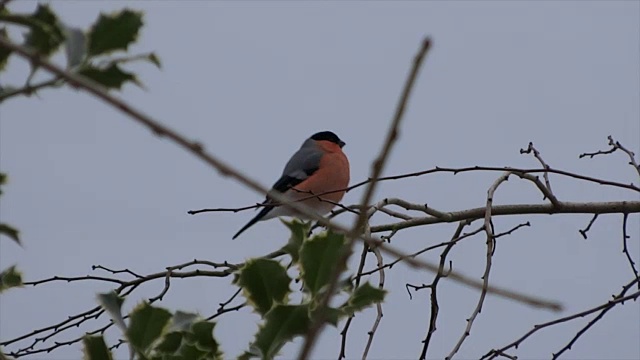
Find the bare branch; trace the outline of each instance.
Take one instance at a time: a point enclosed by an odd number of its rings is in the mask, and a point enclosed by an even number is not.
[[[363,353],[362,360],[366,359],[370,350],[373,340],[376,331],[380,323],[383,316],[382,307],[382,303],[376,303],[376,309],[377,313],[376,318],[373,324],[371,329],[368,333],[368,339]],[[376,256],[377,262],[378,267],[382,266],[383,262],[382,254],[378,249],[374,248],[372,250]],[[378,287],[383,290],[385,281],[385,274],[383,269],[379,273],[379,278]]]
[[[411,257],[413,258],[424,253],[434,249],[455,244],[459,241],[472,236],[482,231],[484,227],[481,227],[469,233],[466,233],[462,235],[452,239],[449,241],[430,246],[408,255],[405,257]],[[393,261],[371,270],[361,273],[358,277],[372,274],[386,268],[392,268],[396,264],[404,260],[406,258],[398,258]],[[436,274],[440,274],[439,269]]]
[[[559,318],[545,323],[534,325],[532,329],[522,336],[513,342],[499,349],[493,349],[481,357],[481,360],[490,360],[502,355],[506,351],[512,348],[516,348],[525,340],[536,332],[545,328],[589,315],[601,310],[600,314],[590,321],[585,328],[581,329],[568,345],[559,354],[554,354],[554,358],[560,355],[564,350],[569,348],[578,338],[585,331],[599,320],[610,310],[618,304],[621,304],[628,300],[636,300],[640,295],[640,290],[628,296],[626,294],[630,288],[637,284],[639,280],[635,279],[625,285],[620,293],[613,296],[613,299],[605,303],[584,311],[568,316]]]
[[[520,153],[523,154],[528,154],[533,153],[534,157],[538,160],[545,170],[550,168],[542,158],[539,151],[535,148],[532,142],[529,142],[527,149],[520,149]],[[549,179],[548,172],[545,171],[543,174],[545,181],[546,188],[550,194],[553,194]]]
[[[622,145],[620,142],[614,140],[610,134],[608,137],[609,142],[608,143],[611,147],[610,149],[603,151],[599,151],[591,153],[584,153],[579,155],[579,158],[587,157],[592,158],[598,155],[604,155],[613,153],[618,150],[622,151],[626,153],[630,160],[628,164],[632,166],[638,173],[640,177],[640,165],[635,159],[635,154]]]
[[[635,277],[638,282],[638,287],[640,290],[640,277],[638,271],[635,266],[635,263],[632,258],[628,250],[627,241],[630,237],[627,233],[627,222],[628,214],[624,213],[623,216],[622,232],[623,244],[623,253],[626,255],[628,262]]]
[[[571,202],[560,202],[558,206],[549,203],[545,204],[524,204],[500,205],[492,207],[492,216],[513,215],[552,214],[603,214],[626,213],[640,213],[640,201],[622,201],[618,202],[585,202],[581,203]],[[407,228],[431,224],[455,222],[465,220],[474,220],[483,218],[485,213],[486,208],[482,207],[459,211],[448,212],[446,220],[429,216],[430,217],[416,217],[413,219],[395,223],[378,225],[371,227],[372,233],[377,233],[386,231],[399,230]]]
[[[492,206],[495,192],[502,183],[507,181],[512,172],[507,172],[499,177],[489,189],[487,193],[486,209],[484,221],[484,228],[486,235],[487,252],[486,253],[486,264],[483,276],[483,287],[476,307],[472,314],[467,320],[467,325],[465,330],[457,343],[449,354],[445,359],[450,360],[457,353],[465,340],[470,334],[471,329],[475,320],[481,311],[487,293],[487,289],[489,285],[489,276],[492,264],[492,259],[495,249],[496,242],[494,237],[493,226],[491,219],[492,213]]]
[[[594,223],[598,217],[599,215],[597,212],[592,218],[584,229],[579,229],[578,231],[586,241],[587,237],[588,239],[587,233],[591,228]]]
[[[46,88],[53,87],[59,87],[63,85],[63,83],[60,78],[56,77],[55,78],[32,85],[28,84],[20,88],[8,90],[0,92],[0,104],[10,98],[16,96],[23,95],[30,96],[34,94],[39,90]],[[0,9],[2,8],[0,5]]]
[[[352,314],[347,320],[341,332],[340,331],[341,339],[341,345],[338,360],[346,358],[346,344],[348,331],[355,315],[356,314]],[[364,268],[369,250],[368,244],[367,246],[366,242],[363,246],[362,252],[360,257],[360,261],[358,266],[358,270],[354,279],[356,289],[360,285],[361,277],[362,272]]]
[[[439,306],[437,294],[437,286],[441,278],[445,277],[444,268],[448,254],[457,241],[462,239],[461,234],[464,227],[470,225],[472,222],[463,221],[458,224],[457,228],[452,238],[452,239],[440,255],[440,259],[439,268],[432,282],[429,286],[431,290],[431,306],[429,326],[425,339],[422,341],[423,345],[420,356],[420,360],[426,359],[429,345],[430,345],[431,339],[436,330],[437,319],[439,312]],[[474,232],[476,233],[482,230],[482,227]]]

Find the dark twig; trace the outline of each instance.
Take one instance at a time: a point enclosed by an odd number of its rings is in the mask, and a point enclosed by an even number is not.
[[[352,314],[347,320],[343,328],[340,333],[341,337],[341,345],[338,360],[346,358],[346,344],[348,331],[355,315],[356,314]],[[369,250],[369,246],[365,243],[363,247],[358,268],[356,275],[354,279],[355,287],[356,288],[360,285],[361,279],[361,275],[366,262],[366,258],[368,254]]]
[[[589,231],[599,215],[597,212],[592,218],[584,229],[579,229],[578,231],[582,236],[585,240],[588,239],[587,233]]]
[[[533,153],[534,157],[538,160],[545,170],[550,168],[542,158],[539,151],[535,148],[532,142],[529,142],[527,149],[520,149],[520,154],[528,154]],[[549,179],[548,172],[544,172],[543,175],[545,182],[546,188],[548,189],[549,193],[553,194]]]
[[[551,326],[569,321],[589,315],[598,311],[602,311],[597,317],[590,321],[587,327],[591,326],[601,318],[612,308],[618,304],[631,299],[636,300],[640,295],[640,291],[627,296],[626,295],[629,289],[639,282],[636,278],[629,283],[625,285],[620,293],[613,296],[613,299],[605,303],[584,311],[564,317],[559,318],[545,323],[534,325],[532,329],[516,340],[509,344],[499,349],[493,349],[481,357],[481,360],[488,360],[493,359],[512,348],[518,348],[521,343],[538,331]],[[582,334],[584,330],[579,333]]]
[[[556,353],[552,353],[552,359],[555,360],[559,358],[563,353],[571,349],[571,348],[580,337],[594,325],[603,318],[606,313],[610,310],[617,304],[623,304],[624,301],[631,300],[636,301],[640,295],[640,290],[632,294],[627,296],[619,297],[609,301],[597,316],[593,319],[579,331],[576,334],[567,344]],[[637,284],[637,279],[635,281]]]
[[[458,224],[457,228],[452,238],[452,239],[440,255],[440,259],[439,268],[432,282],[429,286],[431,290],[431,306],[429,326],[425,339],[422,341],[423,345],[420,356],[420,360],[426,359],[428,350],[432,337],[436,330],[437,319],[439,312],[439,306],[437,294],[437,286],[441,278],[446,277],[444,270],[444,268],[448,254],[454,245],[462,238],[460,234],[461,234],[464,227],[470,225],[472,221],[463,221]],[[475,232],[476,233],[481,231],[482,227]]]
[[[528,180],[534,183],[538,189],[542,192],[543,196],[543,200],[547,199],[556,207],[560,206],[561,204],[557,198],[548,187],[541,183],[537,176],[534,176],[530,174],[524,173],[519,173],[515,172],[514,174],[520,177],[520,178]]]
[[[125,273],[133,276],[137,278],[143,278],[143,276],[128,269],[115,270],[101,265],[92,265],[92,270],[96,270],[98,269],[106,271],[112,274],[116,274]]]
[[[627,241],[630,237],[627,233],[627,222],[628,214],[624,213],[623,216],[622,232],[623,244],[623,252],[626,256],[629,264],[635,277],[638,282],[638,287],[640,290],[640,277],[638,271],[635,266],[635,263],[630,254],[628,250]]]
[[[206,320],[210,321],[211,320],[222,315],[223,314],[229,312],[236,311],[244,307],[248,303],[244,302],[236,306],[227,308],[228,305],[240,294],[242,289],[240,287],[231,297],[224,302],[219,304],[219,308],[217,309],[216,313],[208,317]]]
[[[376,308],[377,314],[371,329],[368,333],[368,338],[362,357],[363,360],[367,358],[369,352],[372,344],[375,333],[380,323],[383,316],[382,307],[382,303],[376,303]],[[382,253],[376,248],[372,249],[376,257],[378,267],[381,267],[383,263]],[[379,289],[383,289],[385,284],[385,273],[383,269],[379,273],[379,280],[378,285]]]
[[[579,158],[587,157],[592,158],[598,155],[604,155],[613,153],[618,150],[622,151],[626,153],[630,160],[628,164],[632,166],[638,173],[640,176],[640,164],[635,160],[635,156],[634,152],[630,151],[619,142],[614,140],[610,134],[608,137],[609,142],[607,143],[612,147],[607,150],[594,152],[590,153],[584,153],[579,155]]]
[[[512,234],[514,232],[519,229],[523,227],[529,227],[531,226],[529,221],[525,222],[527,223],[521,223],[509,230],[495,235],[492,237],[495,239]]]
[[[32,85],[28,84],[20,88],[10,90],[6,91],[0,92],[0,103],[1,103],[15,96],[23,95],[30,96],[34,94],[39,90],[50,87],[59,87],[63,85],[63,81],[57,77],[52,79]]]
[[[409,257],[413,258],[424,253],[434,249],[454,244],[461,240],[472,236],[482,231],[484,227],[481,227],[469,233],[466,233],[449,241],[430,246],[408,255],[405,257]],[[398,258],[393,261],[371,270],[362,273],[360,276],[363,276],[372,274],[386,268],[392,268],[396,264],[404,260],[406,258]],[[439,273],[440,269],[436,272]]]

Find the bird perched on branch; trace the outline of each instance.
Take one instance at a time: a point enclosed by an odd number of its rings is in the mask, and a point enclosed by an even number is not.
[[[319,215],[327,214],[343,197],[350,179],[350,171],[348,159],[341,149],[346,144],[336,134],[330,131],[323,131],[315,134],[307,139],[287,163],[280,178],[273,186],[270,192],[278,192],[285,196],[289,201],[303,204],[313,210]],[[305,218],[302,214],[284,206],[278,205],[276,200],[272,199],[267,195],[260,212],[234,235],[233,240],[258,221],[266,220],[281,216],[295,216]]]

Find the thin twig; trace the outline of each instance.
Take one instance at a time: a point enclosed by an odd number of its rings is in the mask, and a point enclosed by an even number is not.
[[[113,269],[100,265],[92,265],[92,270],[96,270],[98,269],[106,271],[112,274],[116,274],[125,273],[133,276],[137,278],[143,278],[143,276],[130,270],[131,269],[123,269],[117,270]]]
[[[635,266],[635,263],[630,254],[628,250],[627,241],[630,237],[627,233],[627,222],[628,214],[624,213],[623,216],[622,232],[623,244],[623,252],[626,256],[629,264],[635,277],[638,282],[638,287],[640,290],[640,277],[638,271]]]
[[[431,291],[430,299],[431,305],[430,317],[428,330],[424,340],[422,341],[423,345],[420,356],[420,360],[426,359],[428,350],[432,337],[436,330],[437,319],[439,312],[439,306],[437,294],[437,287],[441,278],[446,277],[444,270],[444,267],[446,263],[446,259],[450,251],[461,237],[462,230],[472,222],[462,221],[458,225],[452,239],[440,255],[439,269],[429,287]],[[481,226],[478,232],[482,230]]]
[[[523,154],[528,154],[533,153],[534,157],[538,160],[545,170],[550,168],[542,158],[539,151],[535,148],[532,142],[529,142],[528,147],[527,149],[520,149],[520,153]],[[548,172],[543,172],[543,176],[545,180],[545,184],[547,189],[550,194],[553,194],[549,179]]]
[[[513,173],[507,172],[499,177],[489,189],[487,193],[486,210],[484,221],[484,228],[486,235],[486,243],[487,247],[486,256],[486,264],[483,276],[483,287],[476,308],[467,320],[467,324],[464,332],[450,353],[445,359],[450,360],[458,351],[463,343],[469,335],[473,324],[475,320],[480,313],[487,293],[487,289],[489,285],[489,276],[492,264],[492,259],[495,249],[496,242],[494,235],[492,220],[492,206],[495,192],[502,183],[508,181],[509,176]]]
[[[370,202],[376,187],[377,181],[383,170],[390,151],[394,144],[399,132],[399,125],[403,117],[405,109],[423,60],[431,46],[431,39],[427,36],[423,41],[421,48],[415,58],[413,66],[405,84],[403,92],[398,104],[394,118],[391,124],[383,147],[380,154],[374,162],[372,168],[371,181],[367,187],[362,198],[361,205],[362,208],[366,207]],[[326,310],[330,301],[333,296],[337,286],[339,277],[346,267],[347,261],[351,254],[355,240],[359,238],[362,232],[361,230],[366,222],[368,216],[366,212],[361,211],[347,237],[349,241],[345,254],[340,256],[330,279],[326,294],[321,301],[317,315],[306,335],[300,352],[298,356],[300,360],[307,359],[310,355],[317,338],[326,321]]]
[[[518,348],[519,345],[529,337],[538,331],[550,326],[562,323],[586,316],[601,310],[599,315],[589,322],[589,324],[579,332],[580,335],[589,327],[599,320],[611,309],[616,305],[625,301],[633,299],[634,300],[640,297],[640,291],[634,293],[630,295],[625,296],[629,289],[638,283],[638,279],[633,279],[631,282],[625,285],[620,293],[613,296],[613,299],[605,303],[584,311],[564,317],[559,318],[545,323],[534,325],[532,329],[516,340],[509,344],[499,349],[493,349],[481,357],[481,360],[488,360],[493,359],[500,355],[504,352],[512,348]],[[578,339],[574,338],[571,344]]]
[[[454,238],[449,241],[430,246],[408,255],[406,256],[413,258],[424,253],[434,249],[454,244],[461,240],[472,236],[482,231],[484,227],[481,227],[471,232],[463,234],[458,237]],[[398,258],[393,261],[371,270],[362,273],[360,276],[363,276],[372,274],[386,268],[392,268],[396,264],[404,260],[406,258]],[[440,272],[440,270],[437,271],[436,274]]]
[[[341,337],[341,345],[338,360],[346,358],[346,344],[348,331],[355,315],[355,314],[350,315],[340,333]],[[369,251],[369,246],[365,243],[362,250],[358,267],[354,281],[355,285],[354,288],[356,288],[360,285],[361,279],[361,275],[365,265],[367,256]]]
[[[579,229],[578,231],[586,241],[588,238],[587,234],[598,217],[600,215],[597,213],[595,214],[594,214],[592,218],[584,229]]]
[[[382,305],[379,301],[376,305],[376,318],[373,324],[371,329],[368,333],[368,338],[362,357],[363,360],[365,360],[367,357],[371,347],[375,333],[380,323],[383,316]],[[379,273],[379,277],[378,288],[383,290],[385,283],[385,273],[383,269]],[[383,260],[381,252],[376,248],[372,249],[376,257],[378,267],[382,266]]]
[[[5,101],[12,97],[21,95],[25,95],[29,96],[35,93],[39,90],[50,87],[60,87],[63,83],[60,78],[55,78],[32,85],[28,84],[20,88],[13,89],[7,90],[0,92],[0,104]]]
[[[638,173],[640,176],[640,164],[635,160],[635,156],[634,152],[630,151],[619,142],[614,140],[610,134],[608,137],[609,142],[608,143],[611,147],[609,150],[593,152],[594,153],[584,153],[579,155],[579,158],[587,157],[592,158],[598,155],[604,155],[613,153],[617,150],[620,150],[626,153],[630,160],[629,163]]]

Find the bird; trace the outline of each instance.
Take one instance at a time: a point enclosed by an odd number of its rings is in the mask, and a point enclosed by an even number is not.
[[[331,131],[322,131],[314,134],[309,138],[305,140],[300,148],[290,159],[286,164],[281,176],[274,184],[269,193],[280,192],[288,201],[304,204],[319,215],[326,215],[343,197],[350,180],[350,168],[348,159],[341,149],[347,144]],[[294,216],[305,219],[304,215],[294,210],[277,204],[268,194],[261,204],[262,210],[232,237],[235,239],[246,230],[257,222],[283,216]],[[313,197],[314,194],[322,196]]]

